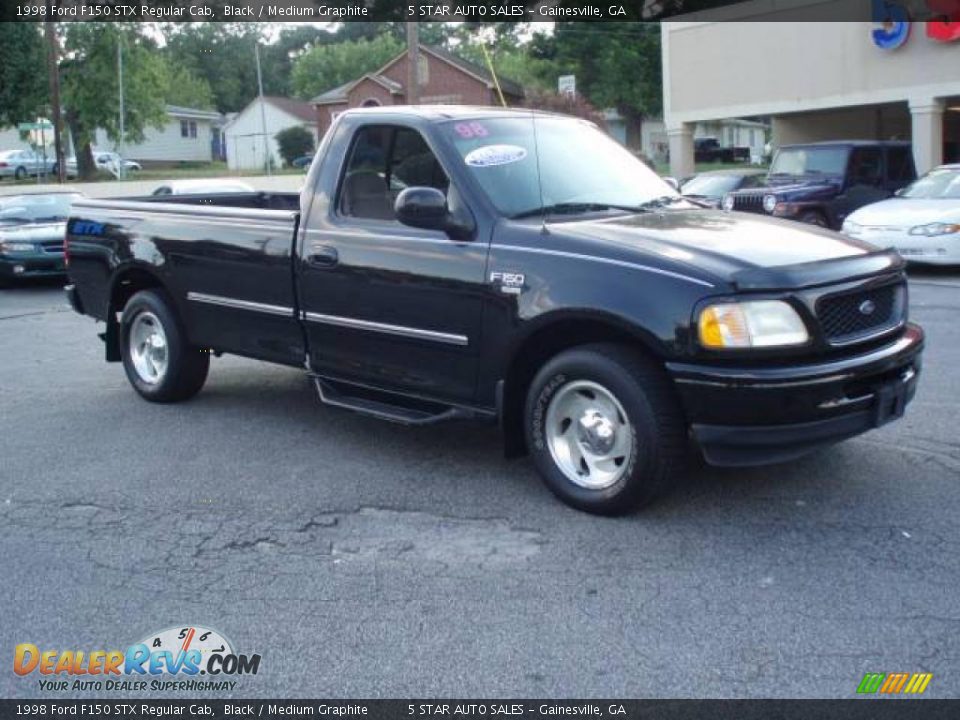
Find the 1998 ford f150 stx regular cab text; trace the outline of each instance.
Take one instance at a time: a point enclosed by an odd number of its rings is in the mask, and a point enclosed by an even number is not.
[[[542,113],[459,107],[389,108],[345,111],[326,135],[300,195],[245,194],[75,203],[66,230],[72,307],[105,323],[106,359],[122,361],[131,384],[148,401],[186,400],[201,390],[212,354],[230,353],[307,369],[325,403],[391,420],[419,425],[456,418],[500,420],[509,456],[529,452],[549,488],[567,503],[591,512],[616,513],[640,506],[670,485],[694,440],[711,464],[742,465],[789,460],[817,447],[870,430],[902,415],[917,386],[923,331],[908,321],[905,267],[898,255],[823,229],[755,215],[706,209],[684,199],[623,148],[585,121]]]

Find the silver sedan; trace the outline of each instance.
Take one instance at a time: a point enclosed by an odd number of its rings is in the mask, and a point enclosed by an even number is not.
[[[32,176],[51,174],[56,161],[55,156],[52,152],[45,157],[42,153],[38,153],[32,150],[10,150],[0,152],[0,178],[10,177],[19,180]]]

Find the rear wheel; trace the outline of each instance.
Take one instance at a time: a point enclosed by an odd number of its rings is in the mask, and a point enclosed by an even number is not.
[[[202,388],[209,369],[209,354],[188,345],[180,323],[166,295],[156,290],[146,290],[137,293],[130,298],[123,311],[120,330],[122,360],[129,381],[141,396],[153,402],[174,402],[190,398]]]
[[[19,180],[23,180],[27,176],[27,172],[26,168],[21,166],[16,168],[15,173],[15,179]]]
[[[532,381],[525,408],[526,439],[536,466],[549,489],[565,502],[584,511],[602,514],[620,514],[652,502],[680,473],[686,453],[686,426],[670,381],[662,369],[646,357],[621,346],[600,344],[567,350],[547,363]]]

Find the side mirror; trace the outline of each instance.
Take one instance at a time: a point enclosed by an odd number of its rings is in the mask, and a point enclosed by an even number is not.
[[[903,195],[905,188],[901,188],[894,191],[893,195],[898,197]]]
[[[673,188],[672,189],[679,192],[680,187],[680,183],[675,177],[669,176],[665,176],[661,179]]]
[[[444,232],[454,240],[468,240],[473,230],[473,225],[458,220],[447,206],[447,199],[443,192],[433,187],[409,187],[400,192],[394,204],[394,209],[397,220],[405,225],[417,228]]]

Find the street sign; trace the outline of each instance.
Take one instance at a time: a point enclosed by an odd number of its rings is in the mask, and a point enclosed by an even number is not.
[[[18,123],[18,130],[22,132],[37,131],[52,131],[53,127],[52,123],[42,122],[34,122],[30,123]]]
[[[563,94],[576,95],[576,84],[575,75],[558,76],[558,93]]]

